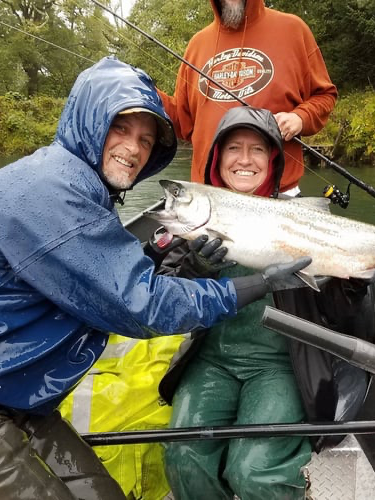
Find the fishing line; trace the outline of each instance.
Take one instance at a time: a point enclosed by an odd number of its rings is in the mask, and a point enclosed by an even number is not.
[[[135,26],[135,29],[148,38],[157,45],[160,45],[176,58],[189,65],[200,74],[206,76],[203,72],[191,65],[187,61],[161,42],[152,37],[132,23],[124,19],[116,13],[103,6],[104,9],[118,19],[123,21],[131,27]],[[126,38],[121,32],[117,32],[119,36],[128,42],[129,42],[147,57],[152,59],[171,74],[171,75],[175,77],[175,70],[165,65],[162,60],[159,59],[145,50],[138,44],[134,42],[131,38]],[[325,183],[329,184],[329,180],[316,173],[316,172],[307,165],[295,158],[288,152],[284,151],[284,155],[288,156],[298,163],[301,166],[324,181]],[[223,87],[214,80],[208,76],[207,78],[216,85],[219,86],[227,93],[244,105],[248,106],[250,105],[240,99],[230,91]],[[215,105],[226,111],[228,109],[219,102],[215,101]],[[99,22],[105,26],[108,27],[103,20],[97,17],[93,13],[93,17]],[[193,87],[192,83],[181,76],[186,85]],[[94,0],[92,1],[102,7],[102,4]]]
[[[375,430],[375,421],[349,421],[343,423],[339,422],[310,424],[309,423],[291,424],[252,424],[234,425],[229,427],[225,426],[173,428],[159,430],[151,430],[117,431],[98,433],[82,433],[81,436],[86,442],[92,446],[102,445],[114,445],[138,443],[172,442],[179,441],[251,438],[285,436],[324,436],[353,434],[357,435],[362,434],[373,434]]]
[[[243,100],[224,87],[221,83],[216,81],[211,77],[205,73],[174,51],[151,35],[146,32],[134,24],[119,15],[103,4],[96,0],[90,0],[95,4],[105,10],[109,13],[129,26],[157,45],[161,47],[176,58],[181,62],[185,64],[195,71],[200,75],[209,81],[232,97],[243,105],[248,106],[248,104]]]
[[[0,20],[0,24],[44,43],[66,52],[77,57],[85,60],[91,63],[95,63],[96,61],[81,55],[47,40],[4,22]],[[122,33],[118,32],[118,35],[125,40],[130,42],[134,46],[141,52],[150,57],[150,54],[148,53],[132,40],[125,37]],[[176,72],[161,61],[151,54],[151,58],[166,70],[174,76]],[[329,181],[320,176],[306,165],[297,160],[299,164],[328,183]],[[103,19],[98,17],[94,14],[91,16],[106,27],[112,29],[112,26],[106,24]],[[225,111],[227,109],[220,103],[214,103]],[[184,61],[184,59],[168,49],[174,56]],[[121,20],[124,20],[119,16],[115,15],[115,13],[106,9],[113,15]],[[193,85],[185,80],[185,83],[191,86]],[[283,153],[293,158],[289,153]],[[204,75],[204,73],[197,69],[197,71]],[[228,91],[224,88],[226,92],[231,93]],[[214,79],[208,78],[212,81]],[[156,43],[160,45],[160,42]],[[244,105],[248,105],[245,102]]]
[[[250,105],[242,100],[211,77],[200,70],[181,56],[158,40],[145,32],[135,25],[96,0],[92,0],[92,2],[141,34],[157,45],[161,47],[180,61],[192,68],[192,69],[218,87],[243,105],[248,106]],[[327,164],[333,169],[354,184],[367,192],[375,198],[375,190],[372,186],[367,184],[359,179],[342,167],[317,151],[297,137],[292,138],[311,154]],[[25,31],[0,20],[0,24],[45,43],[53,47],[61,50],[91,63],[97,62],[73,51]],[[303,167],[326,182],[330,182],[303,163],[297,160]],[[152,56],[153,59],[174,75],[174,71]],[[103,20],[93,15],[93,17],[103,24]],[[289,153],[283,153],[296,160]],[[137,45],[139,50],[145,53],[142,48]],[[117,33],[122,37],[126,39],[121,33]],[[220,103],[216,104],[225,109]],[[134,45],[136,45],[132,40],[129,41]],[[147,53],[148,58],[151,55]]]
[[[116,13],[108,7],[97,0],[90,0],[95,4],[139,33],[157,45],[161,47],[170,54],[171,54],[181,62],[185,64],[233,98],[242,105],[249,106],[249,104],[224,87],[220,82],[218,82],[171,49],[161,42],[131,22]],[[358,186],[372,196],[375,197],[375,188],[359,179],[342,167],[317,151],[312,147],[297,137],[294,137],[293,140],[297,143],[312,155],[325,162],[327,165],[347,179],[353,184]],[[299,163],[314,173],[313,171],[301,163]]]
[[[153,59],[156,63],[173,76],[175,77],[175,70],[168,66],[161,60],[157,58],[142,48],[139,44],[135,42],[130,38],[124,36],[124,34],[118,31],[117,33],[119,37],[128,42],[135,47],[148,58]],[[309,171],[313,174],[321,179],[325,184],[330,184],[329,180],[319,174],[307,165],[295,158],[288,152],[284,151],[284,155],[289,157],[298,163],[304,168]],[[92,17],[96,19],[99,23],[103,25],[107,28],[112,26],[107,25],[102,18],[97,17],[93,13]],[[219,102],[215,101],[215,105],[219,107],[225,111],[228,109]],[[186,85],[193,87],[193,84],[189,81],[182,77]],[[247,102],[244,104],[248,106]],[[224,91],[228,92],[227,90]]]
[[[2,21],[0,21],[0,24],[12,29],[37,40],[45,43],[63,51],[92,63],[95,63],[96,61],[81,55],[70,50],[66,48],[49,41],[16,27]],[[141,52],[150,57],[150,54],[148,53],[132,40],[125,37],[122,33],[118,32],[118,35],[125,40],[129,42],[134,46]],[[165,65],[162,61],[151,55],[151,58],[171,74],[175,77],[175,70]],[[297,159],[297,162],[311,172],[319,177],[327,183],[330,181],[320,176],[306,165],[305,165]],[[91,16],[106,27],[112,29],[112,26],[105,23],[104,20],[98,17],[94,14]],[[221,103],[217,102],[216,105],[220,107],[224,110],[227,110]],[[191,86],[193,85],[185,80],[185,83]],[[293,158],[291,154],[283,152],[287,155]],[[111,14],[115,14],[112,11]]]
[[[46,40],[42,38],[27,32],[21,29],[14,26],[12,26],[2,21],[0,21],[0,25],[1,24],[19,32],[26,35],[43,42],[54,47],[62,50],[69,53],[70,54],[83,59],[89,62],[93,63],[97,62],[86,57],[76,53],[70,50],[60,46],[52,42]]]

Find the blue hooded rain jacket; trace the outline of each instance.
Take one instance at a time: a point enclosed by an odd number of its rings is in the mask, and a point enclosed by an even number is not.
[[[106,344],[109,331],[137,338],[147,338],[208,327],[227,315],[235,315],[236,293],[231,280],[187,280],[154,275],[154,264],[143,252],[140,242],[123,227],[106,186],[101,179],[102,151],[111,122],[119,111],[134,107],[143,107],[155,112],[170,123],[150,78],[142,71],[108,56],[81,74],[73,87],[62,114],[54,143],[1,169],[0,174],[0,406],[40,414],[51,412],[98,359]],[[176,150],[176,141],[172,146],[156,145],[148,162],[139,175],[137,182],[160,171],[172,160]]]

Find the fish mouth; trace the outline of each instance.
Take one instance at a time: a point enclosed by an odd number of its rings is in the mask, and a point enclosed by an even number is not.
[[[162,198],[156,206],[150,207],[150,209],[144,211],[143,215],[151,219],[155,220],[167,228],[174,224],[178,219],[177,214],[173,208],[173,203],[171,204],[167,199],[168,195]],[[164,182],[169,182],[168,180]]]
[[[163,202],[157,210],[147,210],[143,212],[143,215],[156,221],[163,226],[164,226],[167,231],[175,235],[183,236],[183,235],[195,230],[198,227],[187,224],[183,224],[179,223],[178,217],[175,212],[166,210],[165,207],[166,199],[164,199]]]
[[[143,211],[143,215],[152,219],[160,221],[160,217],[162,217],[164,213],[166,214],[168,212],[165,212],[166,198],[164,196],[155,207],[151,207],[153,208]]]
[[[162,224],[166,224],[174,221],[178,218],[176,213],[173,207],[174,200],[179,196],[183,189],[183,185],[175,181],[165,180],[159,180],[159,183],[162,187],[165,193],[165,195],[161,200],[159,205],[152,210],[146,210],[143,214],[148,217],[156,220]],[[172,196],[172,200],[169,198]]]
[[[173,221],[175,218],[173,214],[169,215],[169,214],[165,209],[166,199],[165,197],[160,200],[159,205],[155,208],[157,209],[149,210],[144,210],[143,215],[149,218],[156,220],[162,224],[163,224],[169,221]]]
[[[208,221],[210,217],[210,203],[208,199],[204,203],[205,212],[208,216],[201,220],[193,220],[195,216],[193,218],[182,216],[180,206],[190,207],[190,204],[194,202],[194,195],[181,183],[177,181],[167,180],[158,180],[164,191],[165,197],[160,202],[160,204],[150,210],[146,210],[143,214],[147,217],[156,220],[166,228],[170,233],[183,237],[205,225]],[[192,210],[191,207],[186,210]]]

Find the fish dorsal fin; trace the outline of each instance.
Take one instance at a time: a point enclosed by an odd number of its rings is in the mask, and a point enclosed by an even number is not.
[[[295,197],[282,193],[280,193],[277,195],[277,199],[286,200],[291,200],[295,198]]]
[[[319,210],[330,213],[329,204],[330,206],[330,201],[328,198],[320,197],[296,197],[298,198],[293,198],[289,200],[293,203],[295,203],[302,204],[310,208],[317,210]]]

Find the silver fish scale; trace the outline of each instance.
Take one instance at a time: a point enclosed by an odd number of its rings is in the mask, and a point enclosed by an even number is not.
[[[317,209],[314,204],[317,200],[301,199],[288,201],[271,199],[241,194],[205,185],[197,185],[193,183],[181,182],[190,193],[192,198],[206,197],[210,199],[211,210],[209,222],[201,228],[214,233],[228,235],[229,241],[225,241],[225,245],[228,249],[227,257],[237,261],[243,265],[259,269],[276,262],[282,262],[304,255],[310,255],[314,261],[306,270],[308,274],[337,276],[346,278],[349,276],[371,278],[371,272],[375,267],[375,226],[330,214],[328,210]],[[369,275],[361,275],[367,270]],[[198,230],[194,236],[198,236]]]

